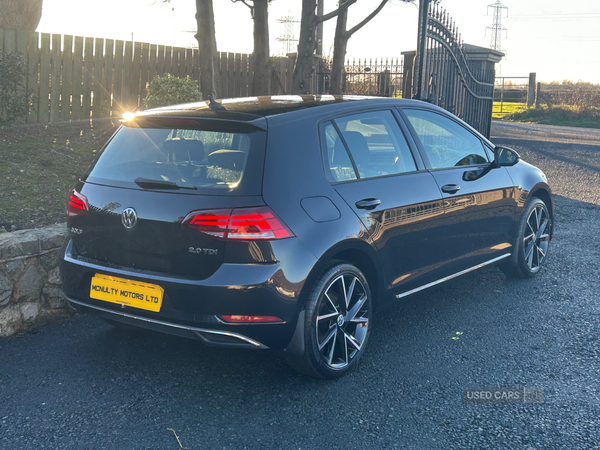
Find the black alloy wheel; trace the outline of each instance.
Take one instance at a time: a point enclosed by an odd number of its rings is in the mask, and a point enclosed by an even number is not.
[[[534,197],[525,205],[524,212],[519,227],[519,231],[517,245],[515,250],[517,253],[516,258],[511,258],[511,261],[500,267],[507,275],[522,278],[532,277],[539,272],[547,257],[549,248],[551,223],[549,213],[546,204],[539,198]]]
[[[368,282],[359,269],[349,264],[341,263],[333,266],[322,275],[315,284],[307,303],[305,318],[305,351],[302,356],[287,358],[290,365],[299,372],[310,376],[324,378],[336,378],[342,376],[354,366],[362,355],[367,344],[371,321],[372,300]]]

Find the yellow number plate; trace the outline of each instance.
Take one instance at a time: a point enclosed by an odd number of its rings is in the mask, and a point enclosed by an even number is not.
[[[91,298],[114,303],[151,311],[158,312],[161,308],[164,291],[162,287],[156,285],[135,281],[100,274],[96,274],[91,280],[90,295]]]

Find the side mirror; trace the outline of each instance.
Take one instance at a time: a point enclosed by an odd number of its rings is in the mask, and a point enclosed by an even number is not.
[[[505,147],[499,146],[494,147],[494,165],[497,167],[509,166],[513,166],[519,162],[520,158],[519,154],[515,150]]]

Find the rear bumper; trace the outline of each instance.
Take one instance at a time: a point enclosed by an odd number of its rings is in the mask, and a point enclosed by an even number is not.
[[[109,266],[99,261],[90,260],[76,255],[69,239],[65,244],[61,256],[60,269],[64,292],[71,306],[80,313],[92,314],[131,325],[199,340],[208,345],[226,347],[282,350],[288,346],[294,334],[299,314],[302,308],[302,288],[307,277],[316,262],[313,256],[308,254],[296,239],[286,239],[274,245],[274,253],[280,256],[275,264],[224,264],[211,276],[203,280],[190,279],[125,267]],[[148,311],[90,298],[90,282],[95,273],[160,285],[164,290],[163,302],[159,312]],[[261,324],[236,324],[226,323],[218,319],[222,315],[277,316],[282,322]],[[295,254],[293,259],[283,254]],[[289,261],[293,264],[287,265],[280,261]]]
[[[192,326],[166,322],[133,314],[115,311],[105,308],[97,306],[92,306],[83,302],[68,298],[67,299],[70,305],[76,312],[84,314],[91,314],[113,320],[130,325],[141,327],[155,331],[181,336],[202,341],[205,345],[233,348],[264,349],[269,349],[266,345],[235,332],[206,329]]]

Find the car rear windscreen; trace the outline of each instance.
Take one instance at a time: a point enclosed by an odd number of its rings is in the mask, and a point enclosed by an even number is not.
[[[193,193],[223,195],[260,195],[266,133],[262,131],[235,132],[235,130],[217,131],[204,129],[200,126],[192,128],[168,128],[140,127],[131,125],[121,127],[105,147],[87,174],[85,181],[100,184],[139,189],[171,190],[188,194]]]

